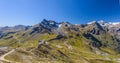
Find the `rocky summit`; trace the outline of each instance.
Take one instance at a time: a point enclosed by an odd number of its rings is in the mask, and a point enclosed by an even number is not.
[[[68,22],[56,22],[52,20],[49,20],[43,19],[41,22],[32,26],[16,25],[18,26],[8,27],[9,26],[4,27],[0,27],[0,63],[120,63],[120,22],[107,22],[107,23],[103,21],[96,21],[84,24],[72,24]]]

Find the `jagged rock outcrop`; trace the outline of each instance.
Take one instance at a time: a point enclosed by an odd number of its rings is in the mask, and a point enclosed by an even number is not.
[[[52,33],[56,28],[57,30],[58,26],[57,24],[59,24],[54,21],[50,20],[49,21],[45,19],[44,18],[42,22],[41,20],[41,23],[35,25],[31,28],[32,32],[31,30],[30,34],[37,33]]]

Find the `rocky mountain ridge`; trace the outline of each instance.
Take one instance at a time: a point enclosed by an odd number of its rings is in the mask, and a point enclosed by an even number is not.
[[[61,22],[59,23],[52,20],[48,20],[44,19],[41,21],[42,22],[32,26],[21,26],[21,25],[13,27],[6,27],[0,28],[1,34],[0,42],[0,46],[4,46],[2,47],[4,48],[8,47],[6,48],[10,49],[2,54],[7,54],[7,56],[3,55],[7,60],[8,61],[12,62],[29,63],[48,63],[46,62],[55,63],[53,62],[62,63],[119,63],[120,51],[120,23],[106,23],[102,21],[100,22],[93,22],[86,24],[72,24],[68,22]],[[26,58],[26,60],[25,60],[21,58]],[[10,50],[10,52],[13,51],[11,52],[13,53],[9,53],[9,51]],[[4,51],[3,49],[0,51]],[[10,54],[5,53],[7,52]],[[11,31],[12,29],[12,33]]]

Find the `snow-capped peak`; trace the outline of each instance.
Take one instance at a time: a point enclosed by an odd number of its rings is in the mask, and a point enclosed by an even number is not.
[[[113,25],[117,25],[120,24],[120,22],[109,22],[109,24]]]
[[[97,22],[102,26],[109,26],[110,24],[110,26],[114,25],[112,26],[119,25],[120,23],[120,22],[105,22],[102,20],[98,21],[94,21],[87,23],[88,25],[93,23]]]

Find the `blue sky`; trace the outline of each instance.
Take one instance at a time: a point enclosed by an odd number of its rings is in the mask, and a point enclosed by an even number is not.
[[[11,26],[19,24],[27,25],[31,25],[39,23],[42,19],[54,20],[59,22],[62,21],[67,21],[74,24],[78,24],[85,23],[95,20],[103,20],[107,22],[108,21],[112,21],[112,22],[116,21],[120,21],[120,11],[119,0],[0,0],[0,26]]]

